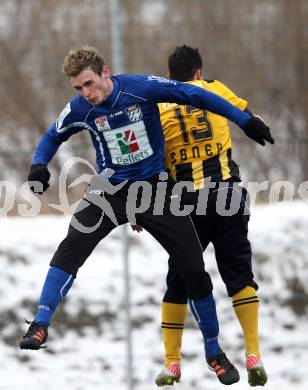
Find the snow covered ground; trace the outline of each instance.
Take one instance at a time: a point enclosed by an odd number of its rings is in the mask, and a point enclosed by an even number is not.
[[[66,217],[42,216],[33,218],[21,217],[0,220],[0,390],[7,390],[89,390],[106,389],[123,390],[127,389],[126,364],[125,325],[121,229],[117,229],[99,245],[80,273],[68,296],[55,316],[48,341],[48,348],[40,351],[20,351],[17,344],[27,327],[23,320],[32,318],[51,255],[66,232],[69,221]],[[308,389],[308,378],[306,372],[308,363],[308,204],[296,201],[256,207],[252,212],[250,234],[254,252],[254,272],[259,283],[261,348],[265,365],[269,375],[268,390]],[[155,389],[154,378],[162,366],[163,351],[160,330],[160,302],[165,286],[165,275],[167,268],[167,256],[163,249],[145,232],[138,234],[131,232],[130,237],[130,269],[132,293],[133,346],[135,390]],[[243,342],[239,325],[233,312],[232,304],[217,273],[212,247],[205,254],[206,266],[213,278],[221,328],[220,340],[223,347],[239,368],[242,381],[232,386],[234,390],[249,389],[244,363]],[[183,382],[175,386],[175,390],[186,390],[199,389],[210,390],[223,388],[205,365],[201,336],[189,314],[183,342]]]

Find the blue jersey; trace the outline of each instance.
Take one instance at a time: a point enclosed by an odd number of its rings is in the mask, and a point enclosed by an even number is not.
[[[61,113],[56,122],[54,122],[43,136],[37,146],[32,163],[48,164],[56,152],[61,143],[67,140],[72,135],[83,130],[89,130],[96,152],[96,159],[100,173],[107,168],[113,169],[114,173],[111,179],[115,181],[146,179],[165,170],[164,157],[164,141],[159,112],[157,106],[157,102],[173,102],[208,110],[226,117],[243,127],[248,121],[250,116],[216,95],[196,86],[151,75],[119,75],[111,78],[113,85],[113,91],[107,99],[94,107],[81,96],[77,96],[68,103]]]

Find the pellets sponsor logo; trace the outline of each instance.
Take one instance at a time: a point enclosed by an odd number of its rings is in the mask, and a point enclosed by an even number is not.
[[[140,161],[150,156],[151,155],[149,151],[147,150],[145,150],[138,153],[131,154],[127,154],[122,157],[118,156],[117,158],[116,156],[116,163],[122,165],[127,165],[135,163]]]
[[[116,134],[117,141],[121,151],[121,154],[124,155],[128,154],[133,153],[139,150],[139,147],[134,131],[130,130],[126,130],[125,132]]]

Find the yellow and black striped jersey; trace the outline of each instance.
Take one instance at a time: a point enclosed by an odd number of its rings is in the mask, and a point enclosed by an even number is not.
[[[190,106],[185,106],[174,103],[158,103],[165,140],[165,157],[166,165],[169,170],[171,175],[176,181],[183,180],[194,181],[195,189],[204,188],[204,177],[210,177],[212,181],[222,181],[230,178],[239,179],[239,171],[237,166],[231,157],[231,140],[229,126],[226,118],[213,113]],[[238,97],[228,88],[223,83],[216,81],[195,80],[188,82],[210,91],[224,98],[242,110],[245,110],[248,102]]]

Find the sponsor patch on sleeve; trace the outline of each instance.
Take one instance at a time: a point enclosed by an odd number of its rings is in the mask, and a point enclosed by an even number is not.
[[[63,122],[65,118],[71,111],[70,103],[68,103],[62,111],[59,116],[56,122],[57,131],[58,130],[62,127]]]
[[[158,81],[156,82],[161,83],[172,84],[177,85],[176,81],[167,79],[163,77],[154,75],[150,75],[149,77],[148,75],[148,80],[151,81]]]

